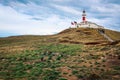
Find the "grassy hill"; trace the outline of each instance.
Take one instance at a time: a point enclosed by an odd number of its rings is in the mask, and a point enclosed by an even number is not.
[[[101,35],[99,33],[97,29],[87,28],[70,28],[72,29],[67,29],[59,33],[54,35],[40,36],[34,36],[30,35],[22,36],[16,36],[4,38],[0,38],[0,80],[84,80],[82,79],[91,80],[119,80],[120,78],[120,44],[119,42],[115,44],[110,45],[108,40]],[[115,41],[119,41],[120,39],[120,32],[113,31],[105,29],[105,34],[106,34],[112,39]]]
[[[108,42],[108,40],[98,32],[98,29],[88,28],[70,28],[72,29],[67,29],[59,33],[59,35],[60,39],[59,37],[60,42],[64,42],[77,43],[91,43],[89,42],[93,43],[91,42],[96,43],[101,43],[99,44],[106,42]],[[105,29],[106,30],[104,30],[106,35],[107,35],[112,39],[115,41],[120,40],[120,35],[119,37],[120,33],[120,32],[113,31]]]

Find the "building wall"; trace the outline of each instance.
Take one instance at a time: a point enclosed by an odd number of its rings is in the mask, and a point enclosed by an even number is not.
[[[103,27],[91,22],[85,22],[87,23],[80,22],[82,23],[78,23],[75,25],[71,25],[71,28],[75,28],[79,27],[86,28],[105,28]]]
[[[87,28],[85,27],[92,28],[103,28],[98,25],[93,23],[87,23],[85,24],[81,23],[83,24],[78,24],[79,27],[83,27]]]

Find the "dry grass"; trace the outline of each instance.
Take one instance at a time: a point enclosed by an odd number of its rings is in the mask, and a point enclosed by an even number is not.
[[[39,70],[40,69],[38,64],[40,64],[41,60],[40,60],[39,56],[42,56],[42,53],[47,50],[49,51],[60,53],[54,57],[53,54],[51,59],[49,55],[51,55],[51,54],[47,54],[43,63],[47,64],[47,68],[44,68],[43,66],[43,70],[50,69],[54,74],[54,70],[56,71],[60,71],[61,73],[60,72],[61,77],[62,77],[69,80],[76,80],[85,78],[86,79],[91,77],[91,75],[97,75],[97,77],[103,77],[103,79],[110,80],[109,78],[111,78],[114,80],[119,80],[120,78],[119,74],[120,70],[119,71],[120,62],[119,64],[120,60],[118,57],[120,56],[120,45],[119,41],[117,40],[120,40],[120,32],[117,32],[109,30],[105,30],[105,32],[108,36],[117,41],[118,41],[117,43],[109,45],[107,45],[108,41],[101,35],[97,32],[97,29],[81,28],[76,28],[78,29],[72,28],[74,29],[68,29],[63,31],[58,34],[49,36],[18,36],[5,38],[1,38],[0,41],[0,53],[2,61],[0,64],[3,64],[3,66],[9,65],[8,68],[8,70],[10,69],[9,67],[15,67],[10,65],[14,61],[17,66],[19,62],[21,66],[21,61],[23,62],[22,67],[24,70],[24,66],[29,66],[25,64],[28,64],[34,67]],[[20,55],[15,57],[11,55],[20,53]],[[53,68],[49,67],[52,65],[52,67],[60,65],[58,66],[60,67],[54,67],[56,68],[52,71]],[[9,58],[5,56],[7,54],[11,54]],[[42,77],[38,74],[37,78],[39,79]],[[2,67],[0,65],[0,69],[1,67],[4,73],[4,67]],[[23,80],[27,80],[26,76]],[[43,75],[41,72],[42,76],[45,76],[44,72]],[[31,69],[31,71],[35,69],[29,68]],[[23,78],[17,78],[21,80]],[[38,71],[33,71],[34,73]],[[35,66],[35,64],[38,65],[38,66]],[[11,62],[10,64],[9,64],[10,60]],[[113,68],[111,67],[116,66]],[[50,66],[48,64],[49,62]],[[35,74],[30,75],[31,76]],[[86,44],[88,45],[83,45]],[[47,76],[50,74],[46,75]]]
[[[56,36],[59,36],[58,41],[62,42],[73,43],[82,43],[85,44],[83,43],[88,44],[97,44],[108,43],[109,41],[105,39],[102,35],[100,35],[97,29],[87,28],[73,28],[65,30],[61,32]],[[113,31],[109,30],[105,30],[105,33],[111,38],[115,41],[120,40],[120,35],[119,37],[120,33],[120,32]]]

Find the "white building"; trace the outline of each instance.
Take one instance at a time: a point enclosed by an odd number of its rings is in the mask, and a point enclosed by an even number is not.
[[[79,27],[88,28],[105,28],[101,26],[96,24],[97,23],[91,23],[93,22],[86,21],[85,23],[83,22],[77,23],[77,26],[75,27]]]
[[[82,22],[78,23],[76,21],[72,22],[71,23],[71,27],[76,28],[80,27],[85,28],[105,28],[101,26],[96,24],[96,23],[91,22],[86,20],[86,14],[84,9],[83,11],[82,18]]]

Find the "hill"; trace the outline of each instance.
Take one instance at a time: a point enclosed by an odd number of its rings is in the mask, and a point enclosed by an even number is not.
[[[88,43],[95,44],[100,44],[109,42],[108,38],[107,40],[103,35],[101,35],[98,28],[70,28],[72,29],[67,29],[63,31],[58,34],[59,38],[59,41],[62,42],[77,43],[90,44]],[[120,32],[118,32],[110,30],[104,29],[104,34],[106,35],[114,41],[116,41],[120,40],[120,35],[119,37],[120,33]]]
[[[0,38],[0,80],[84,80],[82,79],[89,80],[119,80],[120,78],[120,42],[119,44],[120,36],[120,32],[113,31],[109,30],[106,29],[102,32],[97,29],[89,28],[71,28],[63,31],[59,33],[54,35],[38,36],[27,35],[21,36],[15,36],[4,38]],[[109,40],[109,38],[113,40],[113,41]]]

